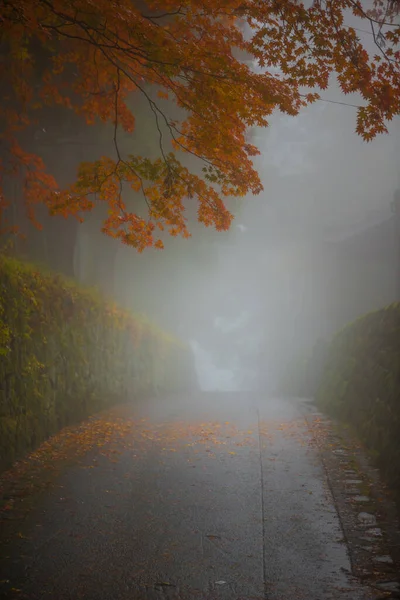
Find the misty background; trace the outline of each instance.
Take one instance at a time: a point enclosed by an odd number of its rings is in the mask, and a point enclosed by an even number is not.
[[[165,251],[148,249],[142,255],[100,232],[105,206],[99,206],[80,224],[72,219],[48,216],[43,209],[37,213],[45,228],[39,232],[33,229],[24,213],[21,187],[18,181],[7,182],[13,201],[9,215],[28,235],[27,240],[15,240],[16,254],[44,264],[86,285],[95,286],[122,305],[149,318],[191,344],[194,351],[200,384],[205,389],[275,389],[285,372],[298,357],[307,355],[319,339],[327,340],[349,321],[399,298],[399,231],[390,205],[399,186],[400,119],[389,124],[389,132],[367,144],[355,133],[357,96],[343,96],[334,80],[322,99],[292,118],[275,111],[268,129],[253,129],[249,134],[262,153],[255,161],[265,188],[262,194],[227,203],[235,218],[230,232],[219,233],[205,228],[196,221],[196,205],[188,201],[187,210],[192,239],[164,237]],[[73,180],[79,161],[93,160],[106,153],[113,155],[112,128],[103,125],[86,128],[77,116],[55,108],[42,113],[39,124],[24,133],[27,149],[41,155],[62,186]],[[120,135],[122,149],[154,157],[159,151],[154,121],[146,100],[134,98],[138,127],[133,136]],[[131,191],[130,206],[139,212],[145,210],[142,199]],[[374,50],[370,33],[359,33],[368,50]],[[166,103],[165,110],[173,119],[175,108]]]

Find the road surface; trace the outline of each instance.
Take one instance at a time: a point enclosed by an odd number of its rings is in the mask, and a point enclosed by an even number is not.
[[[48,492],[30,517],[27,531],[8,557],[7,576],[17,597],[33,599],[142,600],[337,600],[365,600],[371,596],[350,575],[350,564],[339,520],[318,453],[304,417],[314,410],[311,404],[298,400],[268,399],[259,394],[227,394],[204,394],[154,399],[139,409],[136,405],[122,410],[118,425],[108,423],[107,427],[123,430],[119,442],[108,446],[101,443],[78,464],[70,465]]]

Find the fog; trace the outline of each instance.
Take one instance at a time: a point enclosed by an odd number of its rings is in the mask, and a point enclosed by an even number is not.
[[[218,268],[207,286],[208,293],[212,298],[207,333],[199,333],[199,342],[194,346],[201,386],[229,390],[233,384],[239,389],[256,388],[271,390],[278,388],[287,371],[298,359],[307,358],[317,340],[329,341],[336,331],[352,320],[399,298],[399,229],[391,209],[395,191],[400,188],[399,161],[400,139],[400,122],[398,118],[388,125],[389,132],[366,144],[355,132],[357,106],[363,102],[356,95],[344,96],[333,79],[319,102],[305,109],[296,118],[274,113],[268,129],[253,131],[253,140],[262,153],[256,161],[265,188],[260,197],[246,199],[237,215],[229,241],[218,243]],[[372,37],[367,30],[359,33],[368,51],[373,51]],[[215,316],[225,321],[225,328],[216,329]],[[348,24],[359,25],[351,16]]]
[[[261,151],[258,163],[265,189],[261,197],[244,200],[228,240],[217,242],[218,267],[202,280],[207,293],[207,325],[197,334],[196,357],[201,384],[206,388],[213,387],[221,389],[262,386],[273,389],[292,360],[308,354],[318,339],[329,340],[335,331],[362,314],[397,299],[396,281],[399,257],[396,230],[392,225],[391,204],[395,190],[400,184],[398,173],[399,123],[390,124],[390,133],[366,144],[354,132],[356,114],[353,107],[320,102],[293,118],[275,115],[268,131],[257,131],[256,141]],[[190,279],[182,284],[197,287]],[[200,302],[196,310],[204,310]],[[225,327],[217,326],[224,320]]]
[[[400,122],[398,118],[389,123],[389,132],[366,144],[355,132],[357,95],[343,96],[333,77],[329,88],[321,93],[322,98],[293,118],[275,111],[267,129],[253,129],[249,134],[262,153],[255,160],[265,189],[259,196],[227,202],[235,218],[230,232],[216,233],[196,223],[196,206],[188,204],[187,213],[192,236],[189,240],[165,238],[165,251],[148,250],[140,255],[101,233],[102,210],[96,209],[81,225],[53,217],[45,223],[44,233],[31,233],[29,256],[75,278],[85,285],[94,285],[127,308],[143,314],[189,343],[194,353],[200,385],[204,389],[242,390],[249,389],[275,390],[291,364],[311,351],[317,340],[329,340],[336,331],[357,317],[399,298],[399,235],[391,208],[394,193],[400,186],[399,168]],[[55,114],[39,127],[34,136],[36,150],[52,165],[64,184],[71,180],[79,160],[91,160],[112,151],[112,137],[107,129],[85,128],[73,122],[66,123]],[[130,151],[134,145],[150,155],[156,151],[152,139],[158,140],[150,109],[137,102],[138,130],[126,143]],[[371,34],[359,32],[368,50],[373,50]],[[20,254],[27,253],[21,245]]]
[[[215,314],[233,328],[240,314],[246,313],[248,317],[229,334],[220,331],[218,352],[225,358],[216,387],[230,385],[266,385],[273,388],[291,361],[310,351],[317,339],[329,339],[336,330],[360,315],[392,301],[397,297],[396,274],[398,259],[396,229],[390,226],[393,219],[390,206],[396,188],[400,186],[398,173],[399,123],[390,124],[390,133],[367,144],[354,134],[356,111],[350,106],[319,102],[295,118],[276,115],[271,121],[270,130],[256,132],[256,142],[261,151],[258,163],[265,189],[261,197],[246,199],[238,215],[229,242],[219,244],[219,268],[207,292],[215,298]],[[213,343],[203,335],[201,343],[211,354],[196,352],[200,371],[208,370],[209,378],[202,376],[203,385],[209,385],[218,378],[209,355],[213,354]],[[249,355],[252,355],[253,375],[249,378]],[[227,379],[228,364],[235,375]],[[333,89],[326,92],[326,97],[335,97]],[[392,240],[385,234],[389,226]],[[210,330],[214,315],[209,315]],[[225,310],[233,304],[236,309]]]

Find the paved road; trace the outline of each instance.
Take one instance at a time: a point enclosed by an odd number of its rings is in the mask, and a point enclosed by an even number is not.
[[[301,401],[271,399],[249,394],[200,394],[192,397],[161,398],[122,412],[124,424],[131,424],[113,452],[91,452],[79,466],[70,467],[32,517],[28,539],[19,542],[19,556],[10,556],[10,575],[24,598],[36,599],[137,600],[256,600],[266,598],[272,600],[365,600],[370,597],[349,575],[350,564],[339,521],[319,458],[304,417],[313,407]]]

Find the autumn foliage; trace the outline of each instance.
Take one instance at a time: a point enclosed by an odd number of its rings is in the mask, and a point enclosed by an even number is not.
[[[24,181],[24,200],[30,219],[35,222],[37,205],[45,205],[51,213],[82,218],[97,203],[105,203],[108,211],[103,232],[141,250],[148,246],[161,246],[160,231],[189,236],[184,209],[188,201],[196,202],[199,222],[222,231],[228,229],[232,220],[228,199],[261,192],[262,184],[252,161],[259,151],[248,139],[248,128],[266,125],[275,108],[294,116],[303,106],[318,99],[318,91],[327,88],[330,76],[336,73],[343,94],[358,93],[361,97],[355,130],[367,141],[386,130],[386,123],[400,112],[399,27],[395,22],[397,3],[377,0],[371,12],[371,3],[354,0],[316,0],[306,6],[295,0],[149,0],[146,5],[138,0],[14,0],[5,0],[0,7],[2,98],[0,105],[3,180],[15,175]],[[66,189],[61,190],[39,155],[23,141],[40,114],[56,105],[85,118],[87,125],[112,124],[112,154],[81,164],[75,181]],[[159,151],[157,158],[120,152],[120,132],[130,135],[135,131],[138,97],[145,98],[156,122]],[[348,16],[358,18],[375,40],[375,53],[368,53],[360,40],[358,30],[348,25]],[[147,215],[140,215],[128,206],[129,189],[141,194],[147,205]],[[4,220],[8,199],[6,187],[1,191],[2,231],[8,227]],[[188,167],[187,158],[198,160],[199,168]],[[170,106],[177,108],[180,117],[171,116]]]

